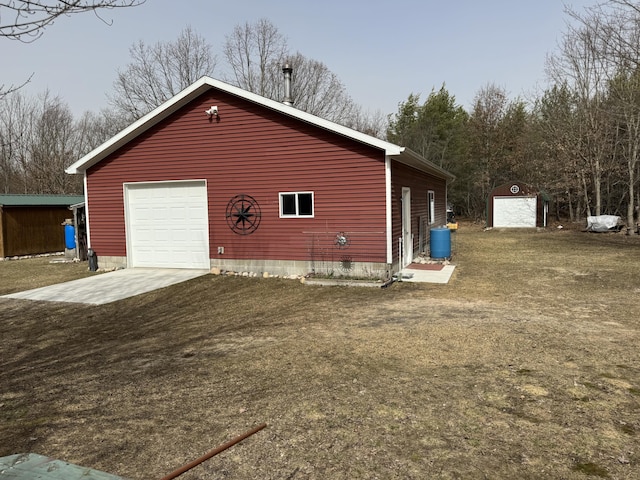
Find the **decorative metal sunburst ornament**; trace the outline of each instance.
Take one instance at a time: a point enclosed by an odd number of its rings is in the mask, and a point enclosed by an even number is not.
[[[242,235],[247,235],[256,231],[261,221],[261,212],[259,204],[254,198],[249,195],[241,194],[233,197],[228,203],[226,210],[226,218],[228,226],[236,233]]]
[[[342,256],[340,259],[340,267],[343,272],[348,273],[346,272],[351,272],[353,268],[353,261],[352,257],[348,256]]]

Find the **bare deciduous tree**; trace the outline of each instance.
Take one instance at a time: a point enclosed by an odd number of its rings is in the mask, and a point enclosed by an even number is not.
[[[577,221],[583,199],[583,186],[578,174],[580,163],[576,155],[578,139],[576,134],[578,130],[576,126],[577,118],[575,113],[576,103],[572,93],[566,85],[555,85],[549,89],[537,100],[534,110],[536,126],[539,136],[539,151],[543,160],[540,170],[545,180],[543,184],[555,198],[556,215],[557,219],[566,218],[573,222]]]
[[[611,112],[616,126],[617,140],[616,144],[618,148],[615,156],[620,158],[626,167],[627,187],[627,207],[626,212],[627,234],[634,234],[634,214],[636,210],[635,194],[638,177],[637,173],[640,163],[640,72],[637,68],[632,71],[620,73],[610,84],[612,105]]]
[[[27,140],[30,136],[29,123],[29,118],[36,106],[34,102],[23,97],[18,91],[0,99],[0,173],[2,183],[0,187],[4,193],[29,193],[29,187],[26,172],[28,155]]]
[[[30,193],[43,193],[66,194],[80,192],[82,187],[77,176],[67,175],[64,170],[71,160],[77,156],[77,137],[73,117],[69,108],[59,97],[51,97],[50,92],[45,92],[39,100],[37,108],[30,117],[30,138],[28,146],[28,152],[29,156],[26,168],[30,186]]]
[[[78,193],[82,191],[81,178],[65,175],[64,168],[79,156],[81,145],[80,132],[67,105],[58,97],[52,97],[48,91],[36,98],[25,98],[20,92],[16,92],[0,100],[0,182],[0,187],[4,193],[62,194],[69,193]]]
[[[344,123],[345,126],[383,140],[387,140],[387,131],[389,124],[388,116],[386,115],[380,110],[371,111],[363,109],[361,106],[354,104],[354,105],[349,116]]]
[[[253,24],[247,23],[241,26],[236,26],[232,34],[227,36],[223,51],[231,72],[225,79],[229,82],[244,89],[277,101],[284,101],[284,86],[282,68],[287,63],[293,70],[293,78],[291,94],[294,106],[304,111],[338,123],[355,125],[358,115],[362,121],[362,112],[358,112],[356,107],[339,78],[322,62],[308,58],[298,52],[294,54],[289,52],[286,39],[268,19],[262,19]]]
[[[0,2],[0,37],[30,43],[41,37],[45,28],[50,25],[59,17],[84,12],[92,11],[98,15],[100,10],[119,8],[132,7],[143,4],[146,0],[100,0],[83,1],[79,0],[71,1],[42,0],[38,1],[13,0]],[[0,85],[0,99],[18,90],[29,82],[32,75],[21,84]]]
[[[288,53],[287,40],[269,20],[263,18],[253,24],[247,23],[236,26],[231,34],[227,36],[223,49],[224,55],[231,70],[230,75],[226,76],[225,80],[244,89],[268,98],[275,99],[278,93],[278,87],[282,78],[280,70]]]
[[[355,124],[351,121],[357,116],[356,107],[339,78],[322,62],[307,58],[299,53],[287,57],[286,62],[293,70],[293,77],[291,95],[294,106],[308,113],[342,124]],[[278,65],[274,65],[271,71],[280,73],[273,80],[274,100],[284,100],[284,94],[282,72]]]
[[[16,92],[30,82],[32,77],[33,77],[33,73],[29,78],[22,83],[18,85],[13,84],[9,85],[4,84],[0,84],[0,99],[12,93]]]
[[[634,215],[640,203],[635,197],[640,165],[640,4],[626,0],[612,0],[610,4],[611,8],[605,11],[601,8],[591,8],[589,16],[575,16],[584,27],[592,31],[597,40],[596,46],[598,55],[607,63],[609,98],[610,105],[609,110],[617,127],[616,131],[620,146],[615,157],[619,157],[626,167],[627,179],[627,207],[626,212],[627,234],[635,234]]]
[[[35,40],[41,36],[44,29],[60,17],[80,13],[92,11],[97,15],[100,10],[131,7],[143,4],[147,0],[89,0],[85,1],[77,0],[70,1],[40,0],[33,1],[21,0],[9,0],[0,2],[0,37],[29,42]]]
[[[79,120],[75,124],[77,139],[78,154],[83,155],[96,148],[109,139],[128,126],[130,122],[127,117],[122,115],[112,109],[104,109],[99,112],[85,112]]]
[[[148,47],[142,40],[133,45],[130,50],[132,60],[124,70],[118,72],[117,79],[114,83],[114,92],[110,97],[110,101],[117,110],[125,114],[132,121],[138,119],[205,75],[212,75],[216,66],[216,60],[211,47],[203,37],[187,27],[174,42],[160,43]]]
[[[633,233],[635,198],[640,151],[640,83],[638,79],[640,65],[640,4],[630,0],[609,0],[586,9],[582,12],[566,9],[572,21],[560,46],[559,54],[550,58],[548,65],[551,76],[557,84],[566,84],[576,99],[576,138],[574,154],[583,161],[583,166],[577,172],[581,179],[586,202],[590,204],[589,191],[592,190],[595,202],[594,214],[599,215],[603,209],[603,187],[608,193],[611,189],[611,173],[620,171],[621,159],[628,171],[626,208],[628,232]],[[592,214],[591,209],[587,207],[587,215]]]
[[[583,167],[578,169],[577,174],[581,180],[587,215],[600,215],[602,210],[602,196],[603,164],[607,155],[606,137],[609,127],[605,112],[604,104],[606,100],[607,82],[607,63],[599,54],[597,48],[600,24],[594,23],[594,28],[588,28],[579,22],[570,25],[561,42],[558,54],[549,57],[547,63],[547,71],[551,79],[558,85],[565,84],[574,94],[578,118],[576,135],[580,141],[575,143],[574,155],[582,160]],[[578,13],[568,10],[569,15],[579,19]],[[592,190],[594,198],[589,197]]]

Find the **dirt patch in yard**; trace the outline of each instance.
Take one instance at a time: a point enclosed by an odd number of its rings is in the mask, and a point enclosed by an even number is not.
[[[305,286],[294,281],[206,276],[172,287],[100,307],[0,299],[0,456],[31,451],[135,479],[158,478],[246,430],[265,422],[269,427],[180,477],[184,479],[525,478],[637,478],[640,460],[640,328],[640,240],[616,234],[589,234],[572,231],[486,231],[464,223],[453,238],[454,274],[448,285],[396,284],[386,289]],[[12,288],[14,274],[4,269],[8,263],[0,263],[0,291]]]

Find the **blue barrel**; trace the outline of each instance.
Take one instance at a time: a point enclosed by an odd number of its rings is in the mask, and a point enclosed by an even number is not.
[[[449,258],[451,255],[451,232],[449,228],[444,227],[432,228],[430,234],[430,258]]]
[[[67,225],[69,224],[65,225],[65,245],[66,249],[72,249],[76,248],[75,235],[75,229],[73,225]]]

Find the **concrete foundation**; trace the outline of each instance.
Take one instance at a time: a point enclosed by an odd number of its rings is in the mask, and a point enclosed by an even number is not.
[[[321,262],[274,260],[255,260],[211,259],[211,267],[222,270],[238,272],[251,272],[261,275],[266,272],[271,275],[285,276],[290,275],[306,275],[313,274],[321,276],[369,278],[385,279],[390,277],[390,268],[385,263],[361,262],[350,262],[347,266],[342,262]]]
[[[101,269],[107,269],[107,270],[127,268],[127,257],[113,256],[102,256],[98,255],[98,268]]]
[[[210,259],[210,268],[216,268],[222,271],[247,272],[252,272],[261,276],[266,272],[270,275],[286,276],[291,275],[305,275],[314,274],[319,276],[338,277],[349,277],[383,279],[391,278],[391,267],[385,263],[365,262],[351,262],[347,265],[343,262],[318,262],[283,260],[261,260],[257,259],[249,260],[223,259]],[[98,268],[106,270],[127,268],[127,257],[113,256],[98,256]]]

